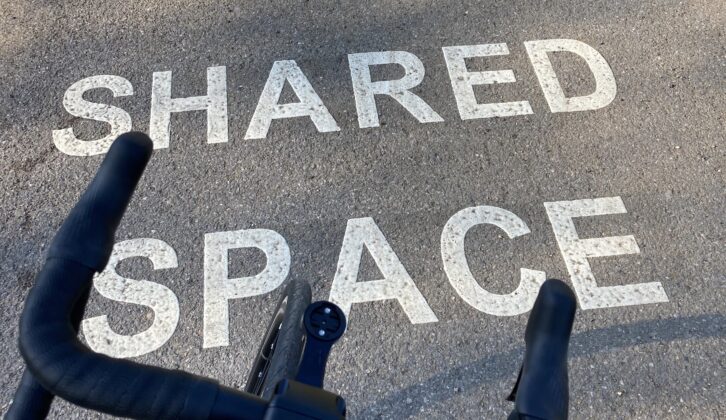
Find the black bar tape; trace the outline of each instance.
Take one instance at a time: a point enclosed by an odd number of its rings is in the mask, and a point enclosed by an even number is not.
[[[165,419],[206,419],[214,412],[215,403],[234,401],[241,410],[240,419],[252,414],[259,416],[264,411],[265,400],[222,387],[214,381],[180,371],[148,366],[92,352],[78,340],[77,331],[81,308],[85,304],[94,274],[104,268],[112,251],[115,232],[152,151],[151,139],[141,133],[129,133],[121,136],[113,143],[95,178],[61,227],[50,247],[46,263],[29,294],[21,317],[19,346],[28,370],[42,387],[67,401],[86,408],[122,417]]]
[[[98,271],[102,270],[108,261],[114,244],[114,235],[139,180],[152,153],[153,143],[144,133],[131,132],[119,136],[110,148],[95,177],[68,216],[53,239],[48,251],[47,259],[60,258],[77,262]]]
[[[518,414],[522,418],[555,419],[566,419],[568,415],[569,395],[567,365],[568,346],[576,310],[576,299],[572,290],[563,281],[551,279],[546,281],[540,289],[528,321],[525,333],[525,358],[516,394],[514,414]]]

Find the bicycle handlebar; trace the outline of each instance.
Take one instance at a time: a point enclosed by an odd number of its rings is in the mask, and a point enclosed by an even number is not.
[[[47,259],[62,259],[76,262],[97,271],[102,271],[110,257],[114,242],[114,235],[139,180],[151,156],[152,150],[151,140],[144,133],[126,133],[114,141],[93,180],[59,229],[48,250]]]
[[[53,400],[55,396],[40,385],[29,370],[25,369],[22,376],[12,401],[4,418],[7,420],[41,420],[46,418]]]
[[[288,418],[290,406],[299,406],[298,395],[281,395],[282,400],[269,402],[256,396],[219,385],[216,381],[180,371],[144,365],[95,353],[81,344],[77,334],[94,275],[104,269],[112,252],[115,232],[152,152],[152,141],[144,133],[127,133],[119,137],[112,145],[92,182],[64,222],[50,245],[46,262],[27,298],[21,318],[19,348],[27,366],[8,419],[44,418],[54,394],[78,406],[118,416],[138,418],[219,419],[242,418]],[[547,280],[541,288],[528,321],[525,334],[526,350],[520,375],[510,398],[516,402],[510,419],[566,419],[568,407],[567,350],[576,308],[575,295],[566,284],[558,280]],[[337,396],[320,390],[319,401],[337,401]],[[338,406],[332,403],[330,411],[338,419]]]
[[[49,392],[80,406],[118,416],[138,418],[194,418],[223,417],[227,414],[261,419],[267,402],[255,396],[221,386],[214,381],[178,371],[143,365],[126,360],[116,359],[90,351],[77,338],[78,323],[94,274],[104,268],[112,251],[115,232],[152,152],[152,141],[143,133],[128,133],[119,137],[111,146],[96,176],[59,230],[50,246],[46,262],[27,298],[21,319],[19,345],[21,354],[34,378]]]
[[[523,365],[515,387],[509,399],[515,401],[515,409],[508,419],[566,419],[568,415],[569,392],[568,388],[567,357],[569,341],[576,310],[576,299],[574,293],[564,282],[551,278],[543,284],[536,299],[525,330],[525,352]]]

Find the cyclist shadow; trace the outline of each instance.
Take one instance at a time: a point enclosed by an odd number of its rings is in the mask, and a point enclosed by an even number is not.
[[[493,354],[431,377],[425,381],[393,393],[363,408],[358,415],[362,418],[373,418],[395,406],[398,414],[402,416],[414,416],[425,406],[432,406],[453,397],[445,385],[455,383],[465,388],[480,386],[485,383],[494,384],[510,379],[512,386],[516,378],[516,370],[521,362],[525,346],[521,346],[504,353]],[[616,349],[626,348],[656,342],[668,342],[689,339],[725,337],[726,333],[726,316],[719,314],[705,314],[697,316],[642,321],[630,324],[607,327],[573,334],[570,343],[569,356],[570,360]],[[400,402],[410,400],[418,402],[410,406],[401,407]],[[481,366],[499,367],[482,374]],[[508,390],[502,388],[502,400]],[[438,389],[447,392],[431,392]],[[513,369],[502,368],[509,366]]]

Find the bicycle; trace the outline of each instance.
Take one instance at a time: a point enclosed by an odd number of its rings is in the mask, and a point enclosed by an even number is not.
[[[20,323],[19,347],[26,366],[6,419],[45,419],[55,395],[81,407],[118,416],[137,418],[222,419],[341,419],[347,416],[345,399],[323,388],[327,359],[332,347],[346,329],[346,316],[334,303],[322,301],[312,303],[310,286],[304,281],[290,281],[268,326],[243,392],[223,386],[212,380],[180,371],[145,365],[96,353],[85,347],[77,335],[94,274],[103,270],[111,254],[116,230],[152,152],[152,142],[145,134],[133,132],[121,135],[111,146],[95,177],[61,226],[49,248],[45,264],[26,300]],[[526,326],[524,360],[509,400],[515,403],[510,419],[558,419],[568,417],[567,350],[576,308],[574,292],[560,280],[547,280],[540,290]]]

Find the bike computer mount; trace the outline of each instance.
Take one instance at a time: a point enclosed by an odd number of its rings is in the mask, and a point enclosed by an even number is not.
[[[343,334],[346,327],[346,318],[344,312],[335,304],[325,301],[319,301],[310,304],[307,308],[302,321],[305,334],[305,344],[298,371],[295,380],[284,379],[277,384],[274,395],[269,403],[265,418],[266,420],[281,419],[340,419],[346,417],[346,407],[345,400],[338,395],[322,389],[327,361],[332,347]]]

